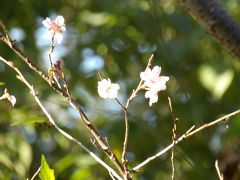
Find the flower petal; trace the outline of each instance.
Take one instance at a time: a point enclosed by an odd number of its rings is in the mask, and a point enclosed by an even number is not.
[[[63,37],[62,33],[58,32],[56,32],[56,37],[58,44],[62,44],[61,43],[63,39]]]
[[[47,28],[50,28],[51,26],[51,19],[47,17],[43,22],[42,20],[42,24]]]
[[[146,68],[145,71],[140,73],[140,78],[144,81],[148,81],[149,80],[149,76],[151,73],[151,69],[150,68]]]
[[[157,76],[159,76],[161,72],[161,67],[159,66],[155,66],[154,68],[153,66],[152,72],[151,72],[154,77]]]
[[[65,25],[64,22],[65,21],[63,17],[64,16],[59,15],[61,16],[57,16],[55,20],[55,23],[59,26],[64,26]]]
[[[16,103],[16,99],[15,96],[11,95],[10,95],[8,99],[11,103],[13,107]]]
[[[149,106],[151,107],[154,102],[155,104],[158,100],[158,96],[157,92],[152,91],[150,90],[151,91],[146,91],[145,96],[145,98],[149,98]]]

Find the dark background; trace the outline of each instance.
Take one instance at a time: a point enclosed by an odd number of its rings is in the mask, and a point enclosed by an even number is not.
[[[108,140],[116,155],[120,158],[124,133],[124,114],[113,100],[102,100],[97,93],[98,72],[102,73],[103,77],[108,77],[121,85],[119,97],[121,102],[126,103],[127,98],[140,80],[139,73],[143,71],[151,54],[155,54],[153,64],[162,66],[162,74],[170,77],[166,91],[160,92],[159,101],[150,108],[148,104],[148,100],[144,98],[144,92],[140,92],[130,106],[129,114],[130,124],[129,149],[128,155],[131,168],[171,143],[172,129],[173,125],[167,97],[171,97],[175,116],[180,119],[177,131],[179,136],[193,125],[199,126],[239,108],[240,63],[229,55],[214,38],[207,34],[174,0],[44,0],[40,1],[20,0],[0,0],[0,17],[8,28],[11,36],[29,57],[47,73],[48,67],[47,54],[49,50],[50,41],[44,38],[45,30],[41,23],[46,17],[54,18],[58,15],[63,15],[66,21],[66,32],[61,46],[57,45],[55,59],[60,56],[64,62],[64,71],[67,77],[72,94],[78,100],[93,123]],[[48,121],[34,101],[27,88],[16,79],[14,71],[0,63],[0,89],[1,95],[6,87],[17,99],[17,104],[13,109],[8,101],[0,101],[0,179],[24,179],[31,177],[40,165],[41,154],[44,154],[49,164],[54,170],[57,179],[109,179],[108,172],[80,148],[53,129],[35,123]],[[229,122],[219,124],[201,132],[189,139],[177,145],[175,155],[176,179],[218,179],[214,165],[215,159],[220,159],[222,171],[231,164],[231,159],[239,161],[240,133],[240,121],[238,115],[231,118]],[[60,126],[69,133],[77,138],[102,158],[108,162],[107,157],[94,148],[89,140],[90,136],[87,130],[73,109],[42,80],[19,59],[6,45],[0,42],[0,55],[16,64],[39,93],[39,97]],[[137,175],[135,179],[171,179],[170,151],[147,166]],[[227,11],[236,19],[240,18],[240,1],[234,0],[222,2]],[[235,168],[230,168],[231,172],[236,173]]]

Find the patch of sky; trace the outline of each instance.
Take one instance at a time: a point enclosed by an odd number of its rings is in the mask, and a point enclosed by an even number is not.
[[[0,63],[0,72],[4,72],[5,70],[5,64],[4,63]]]
[[[157,49],[157,45],[156,44],[152,44],[145,42],[147,43],[140,43],[138,46],[138,51],[143,54],[156,52]]]
[[[100,114],[106,117],[110,120],[115,120],[120,118],[124,115],[120,112],[123,112],[119,104],[113,99],[103,99],[99,97],[100,98],[96,98],[95,110],[96,108],[97,112],[102,113]]]
[[[79,104],[83,105],[82,107],[84,111],[88,117],[92,121],[94,121],[96,118],[96,111],[95,107],[97,107],[97,102],[94,96],[91,94],[79,84],[74,90],[74,93],[77,94],[78,98],[77,100],[81,103]],[[79,116],[78,112],[71,107],[70,108],[69,106],[68,111],[73,118],[76,118],[76,120],[79,120]],[[96,91],[97,89],[97,84],[96,86]]]
[[[81,84],[78,84],[78,85],[74,90],[75,93],[79,95],[77,96],[81,99],[87,99],[88,103],[90,103],[90,104],[95,102],[95,100],[92,95],[93,94],[90,94],[87,90],[82,87],[81,88]],[[97,89],[97,83],[96,85],[96,91]]]
[[[97,31],[94,29],[90,29],[86,32],[82,33],[80,37],[79,38],[82,44],[88,44],[92,42],[96,37],[97,35]]]
[[[31,126],[26,126],[22,128],[21,129],[20,131],[22,136],[30,143],[32,143],[36,141],[37,137],[37,135],[34,128]]]
[[[150,126],[155,127],[156,126],[156,122],[157,118],[155,114],[154,116],[154,113],[150,110],[146,110],[143,114],[143,118],[146,122],[147,120],[147,122]]]
[[[67,109],[68,113],[69,111],[70,116],[77,120],[79,119],[79,115],[77,111],[70,106],[68,106]]]
[[[56,143],[52,137],[47,133],[43,133],[41,138],[39,139],[37,143],[40,150],[45,153],[49,153],[50,152],[55,148],[56,144]]]
[[[16,27],[12,28],[11,28],[9,32],[9,34],[12,39],[18,41],[16,42],[20,42],[25,39],[26,35],[23,29]]]
[[[114,39],[111,46],[112,46],[113,49],[119,52],[120,52],[126,49],[127,48],[127,44],[122,40],[118,38],[119,39]]]
[[[209,142],[209,145],[212,150],[213,151],[217,153],[219,153],[222,148],[222,136],[227,132],[227,128],[223,125],[222,125],[218,127],[215,132],[211,138]]]
[[[91,48],[85,48],[82,52],[83,61],[82,62],[80,65],[80,70],[87,74],[91,74],[96,72],[94,71],[99,71],[103,69],[104,65],[104,61],[102,57],[98,55],[97,56]]]
[[[44,101],[43,103],[45,108],[48,109],[49,113],[53,114],[54,120],[58,121],[60,123],[66,127],[69,128],[74,128],[74,124],[71,121],[71,117],[65,109],[59,106],[57,103],[49,101]]]
[[[135,154],[132,152],[127,152],[127,157],[129,162],[133,162],[136,158]]]

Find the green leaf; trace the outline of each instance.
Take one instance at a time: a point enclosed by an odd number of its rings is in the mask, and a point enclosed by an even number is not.
[[[41,180],[55,180],[54,171],[55,170],[50,169],[48,163],[47,165],[47,161],[45,159],[44,155],[42,155],[41,164],[42,167],[40,172],[39,176]]]
[[[22,119],[14,122],[10,124],[12,125],[11,126],[25,125],[30,124],[41,123],[46,122],[46,118],[44,117],[35,117],[33,118],[28,118],[30,119],[24,118]]]
[[[116,17],[113,15],[109,14],[105,12],[95,13],[96,12],[86,11],[82,11],[80,16],[81,20],[82,21],[89,24],[93,26],[101,26],[107,24],[112,25],[110,24],[115,24],[116,20]]]
[[[0,82],[0,86],[4,86],[5,84],[5,82]]]
[[[60,173],[67,169],[68,168],[75,163],[76,159],[76,155],[70,154],[66,156],[60,160],[56,163],[55,164],[54,166],[55,172]]]
[[[85,179],[96,179],[96,176],[95,178],[93,173],[91,173],[91,171],[87,168],[79,168],[81,169],[77,170],[71,175],[70,180],[74,180]]]
[[[199,77],[200,81],[205,88],[209,90],[212,94],[214,99],[216,100],[220,100],[231,84],[234,76],[234,74],[233,70],[229,69],[226,69],[224,72],[218,73],[212,66],[208,65],[202,65],[199,69]]]

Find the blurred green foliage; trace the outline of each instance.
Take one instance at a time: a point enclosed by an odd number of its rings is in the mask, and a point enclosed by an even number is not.
[[[130,126],[129,149],[128,155],[131,168],[163,148],[171,142],[172,130],[172,121],[167,98],[171,96],[175,115],[180,119],[177,129],[179,135],[183,133],[193,125],[198,126],[215,119],[240,107],[240,95],[239,91],[240,75],[240,63],[234,59],[184,11],[172,0],[103,0],[99,1],[87,0],[44,0],[40,1],[20,0],[0,0],[0,17],[9,29],[11,36],[31,59],[47,72],[48,68],[47,57],[50,41],[45,39],[41,22],[47,17],[55,17],[60,14],[65,17],[67,27],[62,46],[56,45],[56,57],[61,57],[64,62],[64,68],[73,96],[78,100],[93,123],[108,140],[115,153],[120,158],[124,133],[124,116],[118,105],[113,101],[100,99],[97,94],[98,72],[102,73],[103,77],[108,77],[120,84],[120,101],[125,103],[128,97],[139,81],[139,73],[144,70],[148,59],[153,52],[155,65],[162,66],[162,74],[170,77],[167,91],[160,93],[159,101],[150,109],[142,91],[132,103],[129,112]],[[1,95],[6,87],[17,99],[17,104],[13,109],[8,101],[0,101],[0,179],[24,179],[31,177],[41,164],[41,154],[45,155],[49,165],[53,167],[56,179],[110,179],[107,171],[93,160],[90,156],[77,146],[66,139],[54,129],[36,123],[47,121],[40,109],[36,104],[26,87],[16,79],[14,71],[0,63],[0,89]],[[176,179],[217,179],[214,163],[216,158],[224,159],[226,152],[232,155],[237,153],[239,159],[240,139],[240,122],[238,114],[228,122],[222,123],[202,132],[177,146],[175,155],[176,169]],[[109,162],[105,155],[96,150],[89,141],[90,135],[74,110],[61,97],[57,95],[4,44],[0,42],[0,55],[14,62],[21,70],[38,91],[41,99],[46,107],[61,127],[89,147],[103,159]],[[171,171],[170,154],[168,153],[147,166],[135,177],[139,179],[170,179]],[[236,19],[240,19],[240,0],[221,1],[227,11]]]

